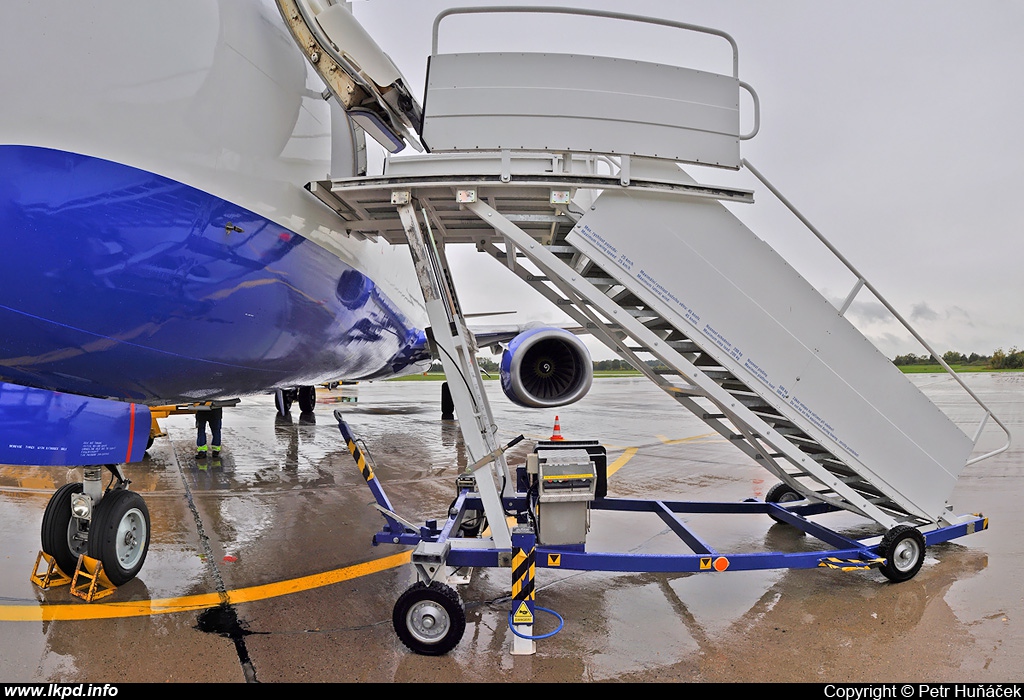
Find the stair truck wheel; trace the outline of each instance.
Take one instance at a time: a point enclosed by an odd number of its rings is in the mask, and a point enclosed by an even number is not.
[[[897,525],[885,533],[878,548],[878,555],[885,560],[880,567],[881,573],[893,582],[901,582],[913,578],[919,571],[923,563],[926,544],[925,539],[920,531],[910,525]]]
[[[139,573],[147,555],[150,538],[150,518],[146,504],[138,493],[126,490],[115,490],[107,493],[94,509],[88,546],[90,556],[102,562],[104,572],[114,585],[119,586],[129,581]]]
[[[41,546],[43,551],[52,557],[62,572],[70,577],[76,569],[79,555],[87,553],[87,542],[77,537],[79,524],[77,519],[72,517],[71,506],[72,495],[83,492],[83,483],[69,483],[58,488],[48,503],[44,512],[41,527]]]
[[[463,605],[456,591],[450,587],[435,581],[428,586],[421,582],[417,582],[400,596],[393,609],[393,626],[400,640],[411,650],[421,655],[436,656],[445,654],[457,645],[465,631],[466,620]]]
[[[804,500],[806,498],[793,488],[784,482],[779,482],[771,487],[768,491],[765,497],[766,502],[779,504]],[[768,516],[779,523],[785,523],[776,515],[769,510]]]

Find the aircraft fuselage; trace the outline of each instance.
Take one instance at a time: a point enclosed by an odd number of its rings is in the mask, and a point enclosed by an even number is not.
[[[6,105],[0,116],[0,231],[5,244],[0,269],[0,381],[82,394],[153,403],[225,397],[340,378],[369,378],[416,370],[426,356],[418,291],[402,283],[414,280],[407,252],[386,245],[351,239],[337,229],[337,218],[302,190],[305,183],[330,171],[333,176],[354,175],[355,159],[351,130],[339,107],[326,103],[272,4],[225,0],[216,4],[183,2],[140,7],[114,2],[22,5],[0,31],[1,91]]]

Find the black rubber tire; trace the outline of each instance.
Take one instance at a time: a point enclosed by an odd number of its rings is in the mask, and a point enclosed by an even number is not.
[[[297,397],[301,413],[309,413],[315,411],[316,397],[316,391],[314,386],[302,386],[298,388]]]
[[[765,502],[770,503],[777,503],[779,504],[803,500],[806,498],[793,488],[784,482],[779,482],[771,487],[768,491],[765,497]],[[768,516],[779,523],[786,523],[769,510]]]
[[[295,396],[295,391],[291,389],[277,389],[275,392],[275,405],[279,416],[284,417],[290,415],[290,409]]]
[[[134,578],[140,571],[147,555],[151,529],[148,509],[142,497],[136,492],[125,490],[115,490],[107,493],[93,510],[88,549],[90,556],[101,561],[106,575],[115,585],[120,586]]]
[[[441,388],[441,420],[454,420],[454,403],[449,386],[447,382],[443,382]]]
[[[409,649],[418,654],[430,656],[444,655],[456,646],[465,632],[466,620],[464,608],[457,592],[450,587],[435,581],[428,586],[421,582],[417,582],[400,596],[393,609],[393,626],[399,638]]]
[[[878,548],[878,556],[886,561],[879,567],[883,575],[891,581],[896,582],[906,581],[914,577],[922,566],[925,556],[926,542],[922,533],[917,529],[908,525],[897,525],[886,532]]]
[[[79,555],[87,553],[86,543],[72,544],[70,528],[72,527],[71,500],[72,496],[83,491],[83,483],[69,483],[58,488],[49,501],[44,512],[41,527],[41,547],[44,552],[54,558],[61,571],[70,577],[76,569]]]
[[[463,521],[459,528],[456,536],[466,538],[475,538],[479,536],[486,524],[486,518],[483,511],[474,511],[467,511],[464,515]]]

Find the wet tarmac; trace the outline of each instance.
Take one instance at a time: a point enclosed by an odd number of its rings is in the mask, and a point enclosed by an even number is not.
[[[409,653],[392,630],[391,613],[396,598],[415,580],[406,549],[370,545],[383,522],[331,416],[339,407],[374,459],[375,471],[399,514],[413,521],[442,516],[454,495],[454,478],[466,461],[457,426],[439,421],[439,383],[384,381],[322,394],[314,414],[277,419],[271,397],[252,397],[225,411],[224,454],[220,460],[195,460],[192,416],[169,416],[146,461],[127,467],[133,488],[145,494],[154,534],[141,575],[99,603],[81,603],[64,587],[42,591],[28,581],[39,546],[40,517],[54,488],[81,474],[60,468],[0,468],[0,526],[7,535],[0,555],[0,682],[262,682],[617,681],[1000,682],[1024,680],[1024,507],[1024,462],[1020,446],[964,470],[952,500],[956,512],[982,512],[992,520],[989,530],[930,548],[922,571],[908,583],[890,584],[878,571],[781,570],[703,574],[615,574],[537,569],[537,604],[560,613],[566,624],[531,656],[511,656],[508,621],[509,569],[476,570],[472,583],[459,589],[466,606],[467,630],[456,650],[440,658]],[[708,500],[762,499],[774,478],[643,379],[601,379],[583,402],[556,411],[567,438],[599,438],[609,449],[611,496]],[[728,551],[781,551],[812,546],[814,541],[763,516],[694,516],[717,548]],[[680,545],[660,521],[616,514],[595,517],[589,542],[604,549],[662,553]],[[966,381],[1018,435],[1024,435],[1024,374],[971,374]],[[505,441],[522,432],[529,439],[510,454],[512,463],[523,461],[531,440],[550,437],[555,411],[523,410],[492,394],[492,404]],[[926,374],[913,379],[951,415],[973,427],[978,419],[950,379]],[[856,530],[862,521],[845,512],[829,525]],[[986,428],[981,447],[995,447],[1001,434]],[[555,626],[541,616],[534,632],[542,634]]]

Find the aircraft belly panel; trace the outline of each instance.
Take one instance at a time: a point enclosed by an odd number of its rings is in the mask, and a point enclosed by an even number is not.
[[[3,427],[3,436],[0,440],[0,464],[53,466],[94,465],[136,461],[141,460],[146,449],[151,425],[150,411],[147,407],[130,403],[65,394],[0,382],[0,423]]]

